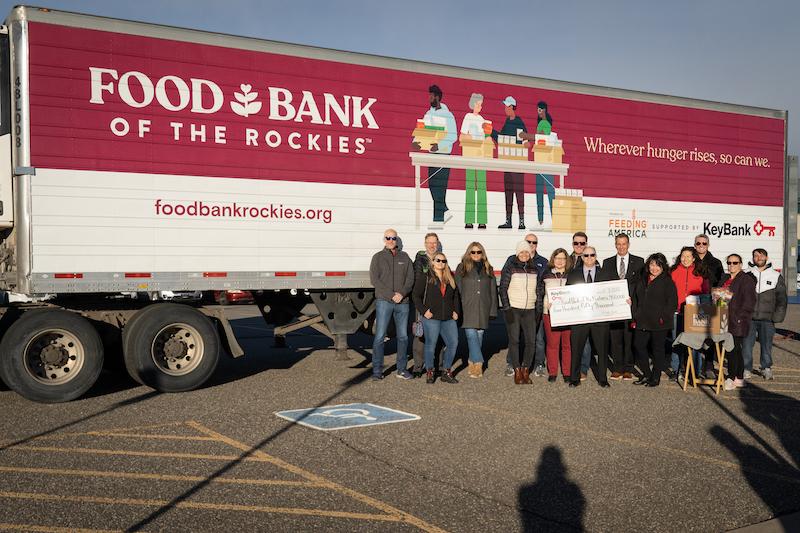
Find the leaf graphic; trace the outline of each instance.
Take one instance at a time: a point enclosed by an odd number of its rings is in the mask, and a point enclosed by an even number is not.
[[[237,114],[244,117],[248,117],[249,114],[245,106],[237,102],[231,102],[230,105],[231,105],[231,109]]]
[[[247,95],[239,93],[234,93],[234,95],[236,99],[237,100],[243,104],[245,104],[249,101]]]
[[[252,92],[254,93],[250,93],[244,96],[246,102],[250,102],[254,100],[257,97],[258,93],[256,92]]]
[[[262,107],[262,103],[260,102],[253,102],[248,105],[248,111],[250,114],[254,114],[258,113],[261,109]]]

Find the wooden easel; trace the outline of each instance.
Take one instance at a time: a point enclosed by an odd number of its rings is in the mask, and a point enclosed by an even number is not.
[[[683,387],[684,392],[688,389],[690,375],[692,380],[692,385],[695,389],[698,384],[705,385],[715,386],[715,395],[718,395],[724,381],[724,373],[723,369],[724,359],[724,352],[721,341],[714,343],[717,356],[718,368],[718,374],[716,379],[697,379],[694,367],[692,347],[687,347],[688,357]]]

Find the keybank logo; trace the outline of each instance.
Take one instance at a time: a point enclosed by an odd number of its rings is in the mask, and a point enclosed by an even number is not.
[[[775,236],[776,226],[765,226],[761,220],[757,220],[754,224],[733,224],[728,222],[719,224],[711,222],[704,222],[703,231],[706,235],[717,237],[742,236],[761,236],[764,234],[771,237]]]

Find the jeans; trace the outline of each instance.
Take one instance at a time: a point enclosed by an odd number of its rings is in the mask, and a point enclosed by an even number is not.
[[[434,358],[437,341],[440,335],[444,341],[446,346],[444,358],[442,365],[442,370],[451,370],[454,361],[458,344],[458,328],[455,320],[443,320],[429,319],[422,317],[423,326],[425,341],[425,370],[434,370]]]
[[[545,349],[546,345],[545,338],[545,333],[542,321],[538,325],[536,340],[536,344],[534,360],[534,368],[538,366],[544,366],[545,362]]]
[[[515,368],[530,368],[533,362],[536,342],[536,333],[535,310],[531,309],[524,309],[510,308],[504,312],[504,316],[508,335],[508,356],[511,365]],[[525,343],[524,354],[520,358],[520,329],[522,332]]]
[[[469,359],[470,363],[483,363],[484,361],[482,353],[482,346],[484,331],[486,330],[470,328],[464,328],[466,338],[469,351]]]
[[[685,345],[676,345],[672,347],[670,368],[677,373],[682,365],[680,363],[683,358],[688,356]],[[684,329],[684,315],[676,312],[673,316],[673,329],[671,335],[673,341]],[[698,350],[692,349],[694,367],[695,375],[701,375],[703,368],[703,354]]]
[[[428,185],[433,201],[433,221],[440,222],[444,222],[444,214],[448,209],[446,202],[446,196],[449,178],[450,168],[445,168],[428,167],[428,177],[429,175]]]
[[[544,216],[543,193],[546,192],[549,201],[549,205],[551,216],[552,217],[553,202],[555,194],[553,183],[553,176],[551,175],[536,174],[536,187],[537,209],[538,220],[541,224],[544,220]]]
[[[775,333],[775,324],[770,320],[752,320],[750,326],[749,332],[742,345],[742,353],[745,370],[752,371],[753,367],[753,349],[757,337],[760,344],[760,369],[772,368],[772,351],[773,337]]]
[[[406,370],[407,362],[408,328],[409,305],[405,303],[397,304],[391,301],[379,299],[376,302],[376,324],[372,359],[373,375],[381,375],[383,371],[384,353],[384,342],[390,319],[394,317],[395,326],[397,337],[397,371]]]

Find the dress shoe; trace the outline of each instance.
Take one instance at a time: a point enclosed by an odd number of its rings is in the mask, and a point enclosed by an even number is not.
[[[532,384],[532,380],[530,378],[530,369],[526,367],[521,369],[521,374],[522,374],[521,378],[522,384]]]
[[[486,229],[486,224],[479,224],[478,227],[478,229]]]
[[[522,377],[522,369],[520,368],[514,368],[514,383],[518,385],[523,384]]]
[[[557,381],[557,376],[549,376],[548,378],[548,382],[552,383]]]
[[[610,383],[609,385],[608,381],[602,381],[598,383],[601,388],[610,388]]]
[[[620,380],[622,379],[623,375],[621,372],[615,372],[617,371],[611,373],[610,379],[615,381]]]
[[[648,379],[645,377],[643,376],[637,380],[632,383],[635,385],[644,385],[648,383]]]
[[[569,387],[574,388],[579,386],[580,385],[580,381],[570,381],[569,383]]]
[[[473,229],[473,224],[469,223],[470,224],[465,224],[465,229]]]
[[[625,381],[632,381],[634,378],[634,376],[632,372],[624,372],[622,378]]]
[[[647,387],[658,387],[660,383],[660,381],[658,380],[650,380],[644,385]]]

